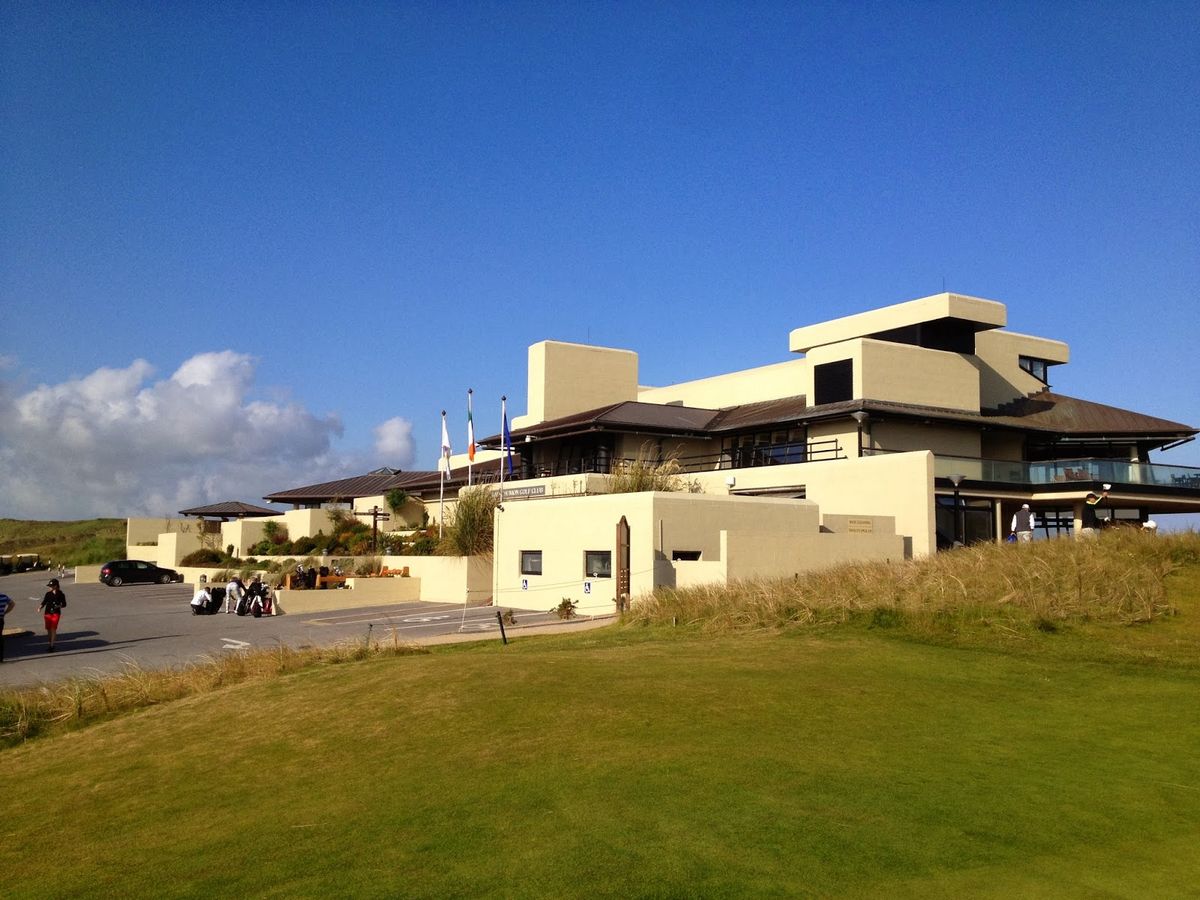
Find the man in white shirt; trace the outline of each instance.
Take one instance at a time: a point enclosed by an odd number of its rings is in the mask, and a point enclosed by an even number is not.
[[[1036,518],[1030,508],[1029,504],[1025,503],[1013,516],[1010,529],[1016,536],[1019,542],[1031,542],[1036,524]]]
[[[211,593],[207,584],[200,584],[190,603],[193,615],[199,615],[207,612],[209,602],[211,601]]]

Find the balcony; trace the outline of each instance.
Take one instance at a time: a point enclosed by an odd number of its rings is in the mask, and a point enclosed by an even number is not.
[[[680,457],[676,460],[682,473],[689,474],[712,471],[843,459],[847,458],[838,440],[828,440],[735,448],[709,454]],[[532,467],[532,477],[548,477],[584,474],[609,474],[624,465],[630,465],[638,461],[632,458],[613,457],[606,454],[593,454],[568,461],[536,461]]]
[[[935,459],[935,476],[941,478],[960,474],[967,480],[1011,485],[1024,487],[1057,485],[1069,488],[1073,483],[1083,487],[1104,483],[1129,487],[1146,486],[1200,492],[1200,468],[1144,463],[1107,459],[1076,459],[1030,462],[971,458],[938,455]]]

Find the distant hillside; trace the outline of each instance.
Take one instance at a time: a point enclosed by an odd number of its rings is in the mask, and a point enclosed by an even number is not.
[[[39,521],[6,519],[0,518],[0,554],[25,553],[39,553],[43,562],[52,561],[57,564],[75,565],[105,562],[110,559],[123,557],[125,553],[126,524],[124,519],[95,519],[75,521]]]

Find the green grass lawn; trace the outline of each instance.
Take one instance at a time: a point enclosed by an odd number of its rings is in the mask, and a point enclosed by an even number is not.
[[[19,520],[0,518],[0,554],[25,553],[39,553],[43,564],[50,562],[72,565],[103,562],[125,556],[126,519],[96,519],[76,521],[49,521]]]
[[[1047,635],[1015,653],[920,643],[889,631],[847,627],[830,631],[708,637],[684,630],[627,628],[327,666],[189,698],[0,752],[0,863],[6,896],[313,896],[532,897],[940,896],[1115,897],[1188,896],[1200,882],[1200,674],[1175,645],[1194,638],[1189,607],[1179,619],[1155,625],[1176,650],[1173,664],[1133,663],[1056,649],[1089,645],[1089,633]]]

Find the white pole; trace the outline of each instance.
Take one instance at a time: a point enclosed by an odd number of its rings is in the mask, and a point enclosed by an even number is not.
[[[502,417],[501,440],[501,456],[499,461],[500,467],[500,501],[503,502],[503,487],[505,471],[507,459],[506,451],[507,451],[505,432],[506,418],[506,396],[502,396]]]
[[[446,476],[449,469],[449,454],[450,450],[446,424],[446,413],[444,409],[441,413],[442,419],[442,437],[441,456],[445,463],[444,467],[439,464],[440,474],[439,507],[439,539],[443,538],[444,528],[444,488]]]

